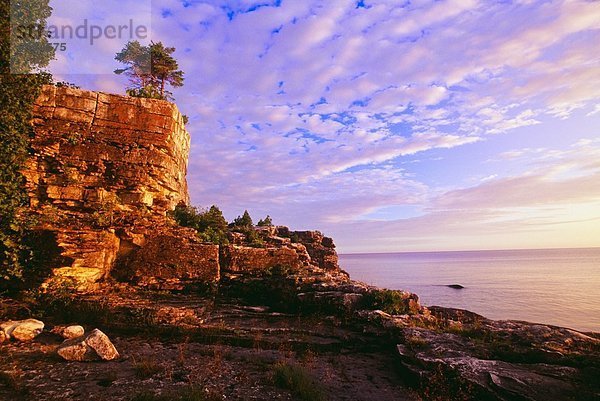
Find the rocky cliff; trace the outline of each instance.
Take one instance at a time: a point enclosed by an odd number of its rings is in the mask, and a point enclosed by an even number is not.
[[[219,280],[221,271],[247,272],[283,265],[295,268],[314,267],[332,270],[338,269],[334,242],[317,232],[294,233],[285,228],[270,227],[259,231],[266,244],[262,247],[248,247],[241,238],[231,235],[232,245],[220,249],[217,245],[202,243],[193,230],[176,226],[166,213],[180,203],[189,203],[186,178],[190,139],[181,115],[176,106],[166,101],[119,96],[61,87],[46,86],[35,105],[33,122],[35,134],[31,140],[31,155],[23,172],[32,210],[37,217],[37,229],[43,239],[39,246],[45,248],[47,267],[54,277],[71,277],[83,288],[89,288],[112,273],[117,277],[145,286],[172,289],[193,282],[214,282]]]

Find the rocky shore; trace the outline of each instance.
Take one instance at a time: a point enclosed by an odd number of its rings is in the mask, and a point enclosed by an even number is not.
[[[42,298],[32,304],[4,301],[2,319],[26,317],[32,313],[42,317],[49,327],[76,322],[88,328],[98,327],[110,336],[121,357],[111,362],[66,362],[56,354],[63,339],[49,329],[27,342],[8,341],[0,345],[2,373],[1,398],[76,400],[83,395],[95,400],[177,399],[181,391],[200,391],[202,399],[272,400],[276,399],[372,400],[599,400],[600,337],[591,333],[587,334],[564,328],[513,321],[493,321],[466,311],[442,308],[423,308],[414,294],[382,290],[351,280],[344,274],[315,269],[292,272],[271,271],[260,274],[227,274],[217,288],[203,292],[158,292],[115,283],[93,293]],[[277,381],[282,367],[294,367],[315,387],[316,394],[303,394],[308,390]]]

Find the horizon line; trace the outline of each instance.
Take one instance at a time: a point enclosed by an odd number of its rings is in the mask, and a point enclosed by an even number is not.
[[[459,250],[441,250],[431,251],[433,250],[425,251],[395,251],[373,252],[349,252],[339,253],[339,255],[366,255],[389,254],[404,254],[427,253],[442,253],[465,252],[483,252],[506,251],[533,251],[556,250],[583,250],[596,249],[600,250],[600,246],[590,246],[586,247],[566,247],[544,248],[518,248],[496,249],[481,249]]]

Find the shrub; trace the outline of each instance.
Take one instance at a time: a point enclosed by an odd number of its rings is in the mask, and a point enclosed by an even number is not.
[[[275,384],[280,387],[290,390],[294,397],[304,401],[318,401],[325,400],[324,391],[320,385],[308,371],[308,370],[300,365],[283,362],[279,362],[274,366],[273,373],[273,379]]]
[[[246,228],[253,227],[254,225],[253,221],[247,210],[246,209],[243,215],[236,218],[234,220],[231,224],[234,228]]]
[[[371,309],[377,309],[393,315],[398,315],[410,313],[409,303],[405,293],[396,290],[378,289],[366,293],[363,298],[364,307]]]
[[[207,210],[200,210],[195,207],[179,204],[169,215],[180,225],[184,227],[189,227],[195,229],[198,233],[199,237],[204,241],[222,245],[228,244],[227,233],[227,222],[224,218],[220,209],[214,205]]]
[[[12,25],[28,26],[33,23],[43,26],[52,12],[47,0],[27,3],[27,12],[11,13],[11,2],[7,0],[0,0],[0,24],[3,28],[0,32],[0,114],[0,189],[0,291],[15,288],[15,284],[21,284],[25,271],[32,268],[33,251],[25,245],[23,239],[31,228],[27,226],[27,218],[24,207],[28,204],[21,169],[28,155],[28,143],[32,130],[31,120],[33,104],[39,95],[42,85],[51,83],[51,76],[45,73],[11,74],[10,65],[14,66],[25,72],[34,72],[47,65],[54,55],[54,51],[45,38],[36,43],[35,59],[30,52],[20,51],[21,46],[27,46],[16,37],[10,38],[10,29],[3,29]]]
[[[164,371],[163,367],[155,360],[149,358],[145,358],[138,361],[134,360],[133,365],[135,372],[136,377],[140,379],[145,379],[150,378]]]
[[[262,227],[265,226],[271,226],[273,225],[271,217],[268,214],[264,220],[260,219],[257,225]]]

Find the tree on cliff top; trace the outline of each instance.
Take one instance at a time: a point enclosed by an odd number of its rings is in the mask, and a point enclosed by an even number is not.
[[[36,36],[19,33],[24,27],[44,25],[52,10],[48,0],[31,0],[24,2],[12,2],[8,0],[0,0],[0,88],[0,178],[0,292],[6,288],[15,289],[17,284],[33,270],[34,263],[32,250],[25,245],[27,241],[27,215],[25,207],[27,203],[23,176],[20,171],[27,157],[29,136],[32,132],[31,120],[33,103],[38,97],[43,84],[52,83],[50,74],[40,72],[54,56],[53,47],[49,44],[45,35]]]
[[[204,241],[224,245],[228,243],[227,234],[227,223],[220,209],[214,205],[207,210],[202,210],[195,207],[180,204],[169,214],[179,225],[192,228],[198,231],[199,237]]]
[[[184,73],[179,68],[178,63],[172,55],[177,50],[173,47],[165,47],[162,42],[155,43],[153,42],[148,46],[143,46],[137,41],[131,41],[116,55],[115,59],[125,65],[125,67],[114,71],[117,74],[124,74],[129,77],[131,85],[127,90],[127,94],[131,96],[172,100],[172,93],[166,90],[166,86],[179,87],[183,86],[184,78]]]
[[[257,225],[262,227],[265,226],[272,226],[273,224],[271,217],[268,214],[264,220],[260,219]]]
[[[252,219],[247,210],[246,209],[243,215],[243,216],[235,218],[232,224],[233,226],[238,227],[252,227],[254,224]]]

